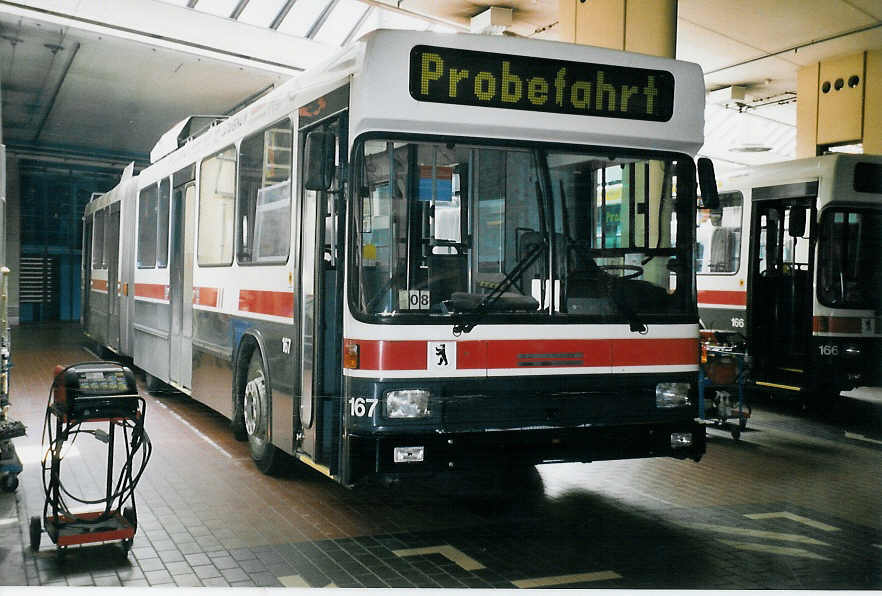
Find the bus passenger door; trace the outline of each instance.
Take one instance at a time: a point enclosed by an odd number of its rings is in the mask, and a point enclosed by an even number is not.
[[[114,350],[118,352],[120,348],[120,303],[119,280],[119,267],[120,203],[116,202],[109,207],[109,218],[106,222],[105,243],[105,253],[108,270],[107,290],[108,302],[108,313],[107,344]]]
[[[342,216],[337,212],[342,201],[342,183],[336,175],[329,191],[315,191],[305,189],[301,175],[301,227],[300,292],[297,315],[300,325],[300,427],[302,431],[301,449],[314,460],[330,468],[332,474],[336,467],[335,457],[336,442],[342,411],[339,382],[339,358],[341,351],[339,337],[342,323],[340,307],[337,303],[338,275],[342,275],[343,267],[342,257],[334,249],[334,238],[342,224]],[[300,132],[301,155],[307,133],[317,129],[333,134],[336,145],[337,166],[345,157],[345,117],[337,117]]]
[[[94,212],[88,214],[85,218],[83,229],[82,250],[81,294],[81,325],[82,329],[88,332],[90,320],[89,319],[90,311],[92,256],[92,233],[94,216]]]
[[[754,354],[755,376],[758,384],[798,391],[804,384],[811,331],[812,283],[811,276],[813,244],[810,234],[813,230],[812,199],[792,199],[755,202],[752,216],[751,289],[748,308],[751,348]],[[797,223],[802,217],[805,221],[803,229]]]
[[[172,199],[172,213],[170,281],[171,323],[170,335],[171,341],[169,377],[171,383],[187,389],[191,388],[192,366],[192,319],[194,232],[195,182],[174,187]]]

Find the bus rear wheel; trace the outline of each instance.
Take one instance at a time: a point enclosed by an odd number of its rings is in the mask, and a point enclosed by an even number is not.
[[[279,471],[282,459],[280,451],[270,441],[270,420],[271,390],[268,383],[260,350],[255,346],[248,357],[248,363],[245,377],[241,392],[242,408],[244,423],[244,429],[247,437],[252,458],[259,470],[265,474],[272,475]]]

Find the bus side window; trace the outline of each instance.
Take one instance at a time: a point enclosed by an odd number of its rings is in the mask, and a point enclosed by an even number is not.
[[[170,178],[165,178],[160,182],[157,210],[158,208],[156,258],[157,267],[162,268],[166,268],[168,264],[169,215],[170,182]]]
[[[237,242],[237,259],[239,263],[259,263],[282,262],[288,257],[290,240],[291,181],[292,129],[290,121],[286,119],[242,141],[239,153],[238,183],[239,197],[238,209],[239,231]]]
[[[93,236],[92,269],[101,269],[105,268],[104,257],[104,238],[106,209],[102,209],[95,212],[94,217]]]
[[[231,265],[233,256],[234,203],[236,179],[236,149],[231,146],[202,161],[200,171],[199,190],[197,260],[199,266]]]
[[[152,184],[139,192],[138,218],[138,229],[137,264],[138,268],[155,268],[156,264],[157,220],[157,184]]]

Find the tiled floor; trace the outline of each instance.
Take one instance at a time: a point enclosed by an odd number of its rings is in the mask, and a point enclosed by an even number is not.
[[[511,481],[511,499],[503,505],[447,496],[432,483],[389,489],[343,489],[308,468],[296,465],[278,477],[262,476],[251,464],[246,445],[231,438],[226,420],[181,395],[147,396],[146,425],[155,449],[137,491],[139,527],[127,557],[116,542],[69,549],[61,562],[45,532],[37,554],[28,547],[27,518],[41,513],[44,500],[39,460],[41,430],[53,365],[90,359],[74,326],[17,327],[14,334],[13,415],[28,424],[28,436],[15,441],[25,466],[17,493],[0,493],[0,585],[175,586],[504,587],[695,588],[882,588],[882,443],[876,431],[879,405],[859,410],[876,421],[859,428],[848,421],[831,424],[785,408],[756,405],[749,427],[738,444],[722,431],[711,430],[707,456],[699,463],[670,460],[643,460],[543,466]],[[101,492],[103,444],[83,436],[63,464],[71,485],[88,493]]]

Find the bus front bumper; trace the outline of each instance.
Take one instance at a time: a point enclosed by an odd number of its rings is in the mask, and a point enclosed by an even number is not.
[[[349,478],[352,484],[367,476],[423,476],[445,471],[471,471],[497,467],[501,465],[522,466],[559,462],[583,462],[652,457],[690,458],[698,461],[705,452],[705,429],[696,420],[677,422],[571,428],[541,428],[455,432],[376,434],[354,434],[348,436],[348,446],[351,463]]]

